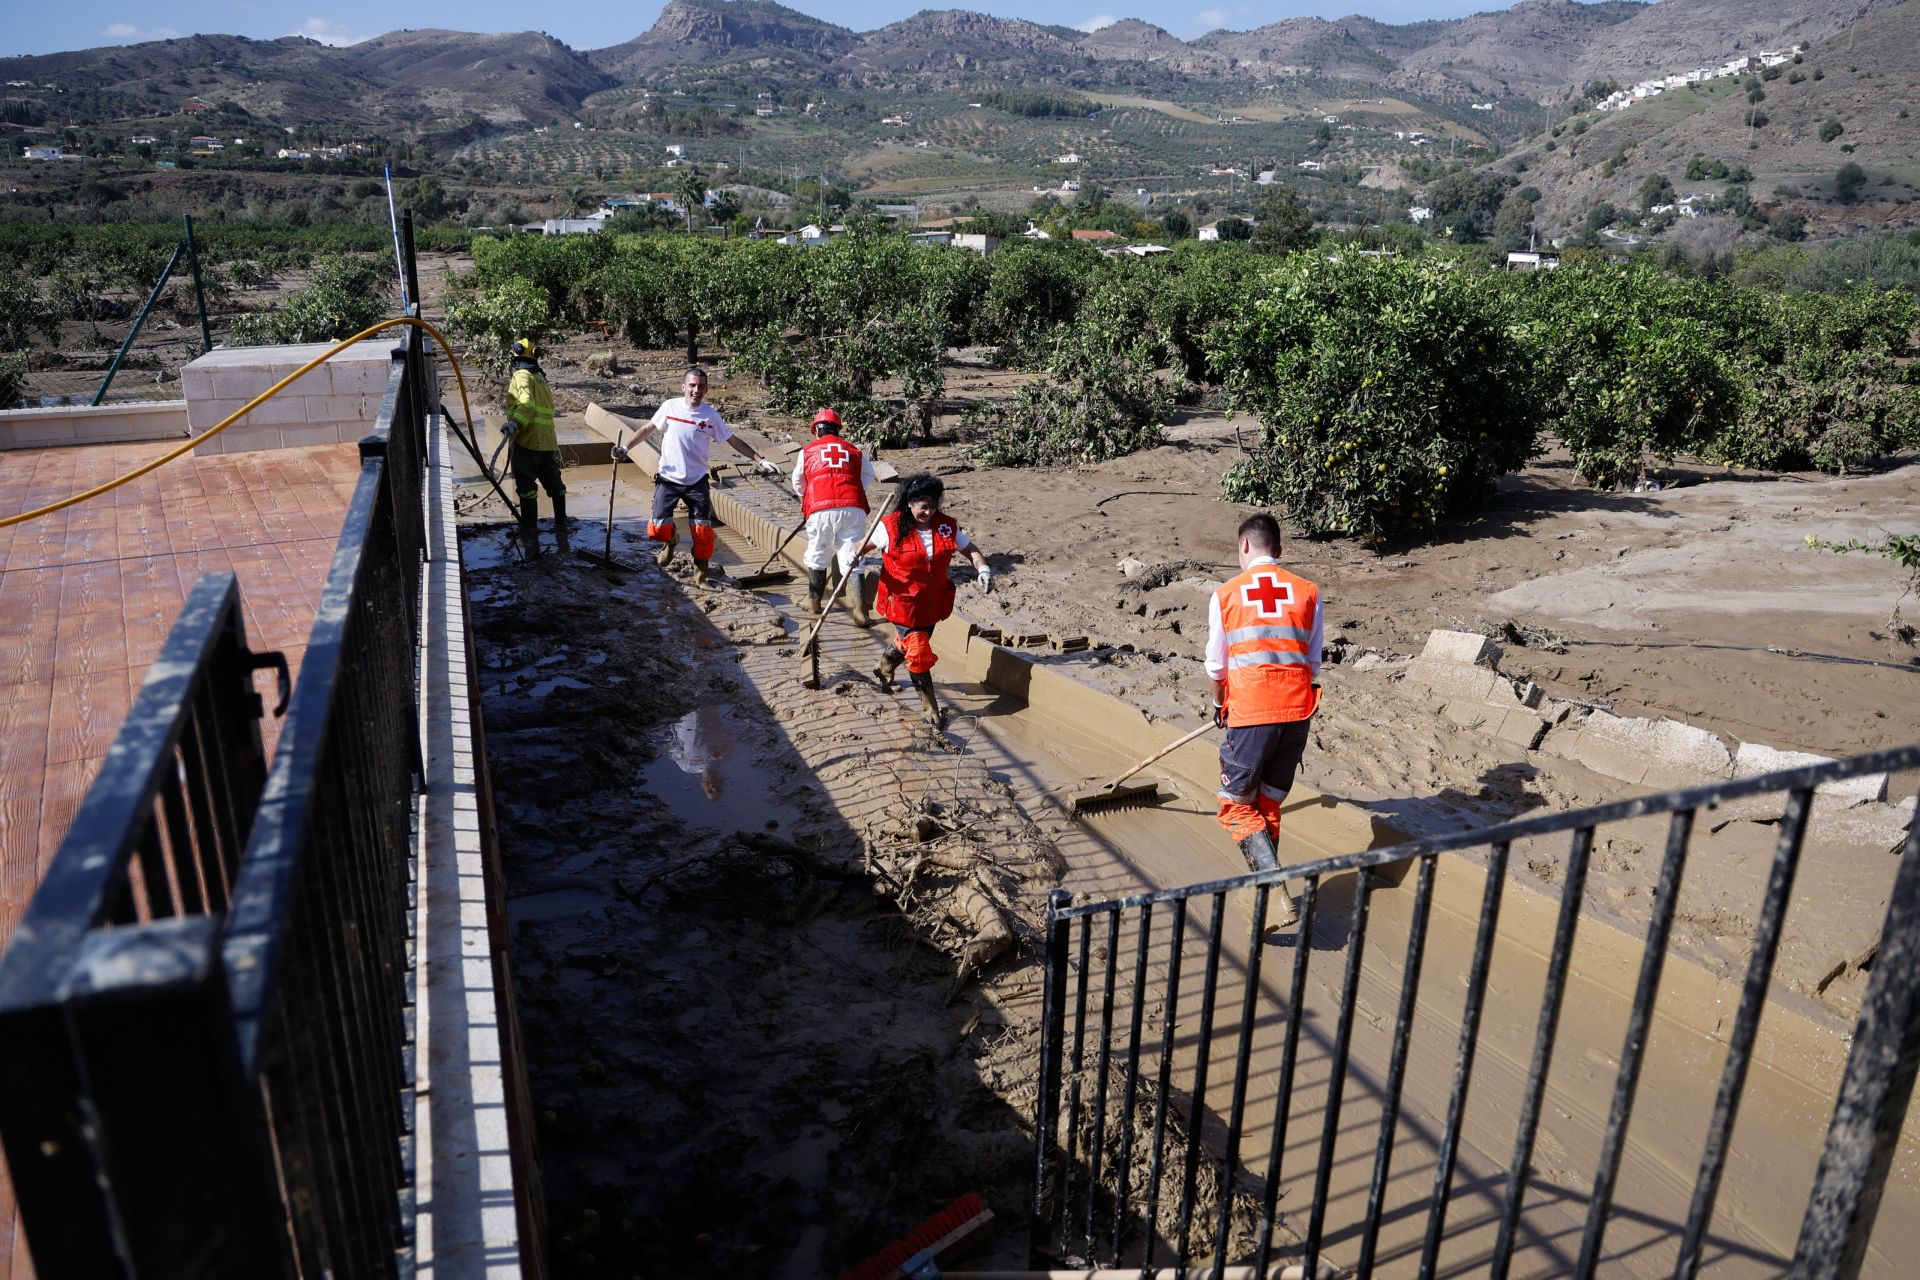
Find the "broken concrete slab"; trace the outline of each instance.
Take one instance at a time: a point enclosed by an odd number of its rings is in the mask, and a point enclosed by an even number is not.
[[[1742,742],[1734,756],[1733,777],[1742,778],[1833,762],[1832,758],[1812,753],[1781,750],[1760,743]],[[1816,794],[1827,799],[1852,803],[1862,803],[1885,800],[1888,789],[1888,775],[1884,771],[1824,784],[1818,788]]]
[[[1422,659],[1466,665],[1497,666],[1500,650],[1490,638],[1476,633],[1444,630],[1431,631],[1421,655]]]
[[[1526,751],[1532,751],[1538,749],[1551,727],[1546,719],[1529,710],[1515,709],[1506,713],[1494,727],[1493,734],[1497,739]]]
[[[1408,664],[1405,679],[1409,684],[1424,690],[1432,696],[1445,700],[1465,699],[1484,702],[1493,697],[1498,688],[1506,688],[1504,680],[1494,671],[1486,667],[1464,664],[1444,659],[1434,659],[1424,653]]]
[[[1637,784],[1646,783],[1665,788],[1695,785],[1731,777],[1733,756],[1713,733],[1675,720],[1620,717],[1596,710],[1571,732],[1553,734],[1545,749],[1606,776]]]

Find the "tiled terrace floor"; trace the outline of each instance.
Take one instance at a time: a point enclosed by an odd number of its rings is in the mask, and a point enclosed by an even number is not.
[[[232,570],[239,577],[249,646],[284,651],[295,676],[328,565],[361,465],[353,444],[181,459],[98,498],[26,524],[0,529],[0,949],[28,903],[191,586],[206,572]],[[157,445],[131,445],[0,453],[0,515],[33,508],[102,483],[155,456]],[[0,1164],[0,1280],[22,1280],[31,1275],[4,1168]],[[276,728],[271,719],[262,725],[270,753]]]

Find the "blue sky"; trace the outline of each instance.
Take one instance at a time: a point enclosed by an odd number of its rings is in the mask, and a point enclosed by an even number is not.
[[[249,4],[228,0],[72,0],[58,4],[30,4],[25,0],[10,0],[11,14],[0,31],[0,56],[68,50],[205,32],[268,38],[299,32],[333,44],[351,43],[401,25],[495,32],[539,28],[581,50],[621,43],[650,27],[663,5],[651,0],[632,6],[596,4],[573,7],[571,12],[501,0],[422,0],[403,6],[371,0],[262,0]],[[1245,31],[1289,16],[1314,15],[1331,18],[1358,12],[1389,23],[1448,17],[1509,6],[1497,0],[1358,0],[1245,3],[1240,0],[1142,0],[1123,6],[1116,0],[995,0],[985,3],[943,4],[936,0],[889,0],[880,4],[833,0],[800,0],[788,6],[856,30],[870,30],[927,8],[956,7],[1088,29],[1119,17],[1138,17],[1188,39],[1218,27]]]

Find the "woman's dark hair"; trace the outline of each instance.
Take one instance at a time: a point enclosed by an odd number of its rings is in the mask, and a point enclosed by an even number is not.
[[[905,477],[901,482],[898,507],[902,509],[908,508],[913,502],[924,499],[931,499],[937,507],[943,498],[944,486],[940,479],[928,473],[917,473]]]

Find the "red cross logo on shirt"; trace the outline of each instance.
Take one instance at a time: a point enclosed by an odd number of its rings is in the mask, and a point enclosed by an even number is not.
[[[947,539],[953,537],[954,532],[953,527],[944,523],[937,527],[937,532],[942,539]]]
[[[828,468],[839,469],[849,464],[852,456],[851,452],[845,445],[835,443],[827,446],[819,451],[819,457]]]
[[[1264,617],[1279,617],[1283,606],[1293,603],[1293,592],[1291,584],[1280,580],[1272,574],[1258,574],[1239,591],[1242,601]]]

